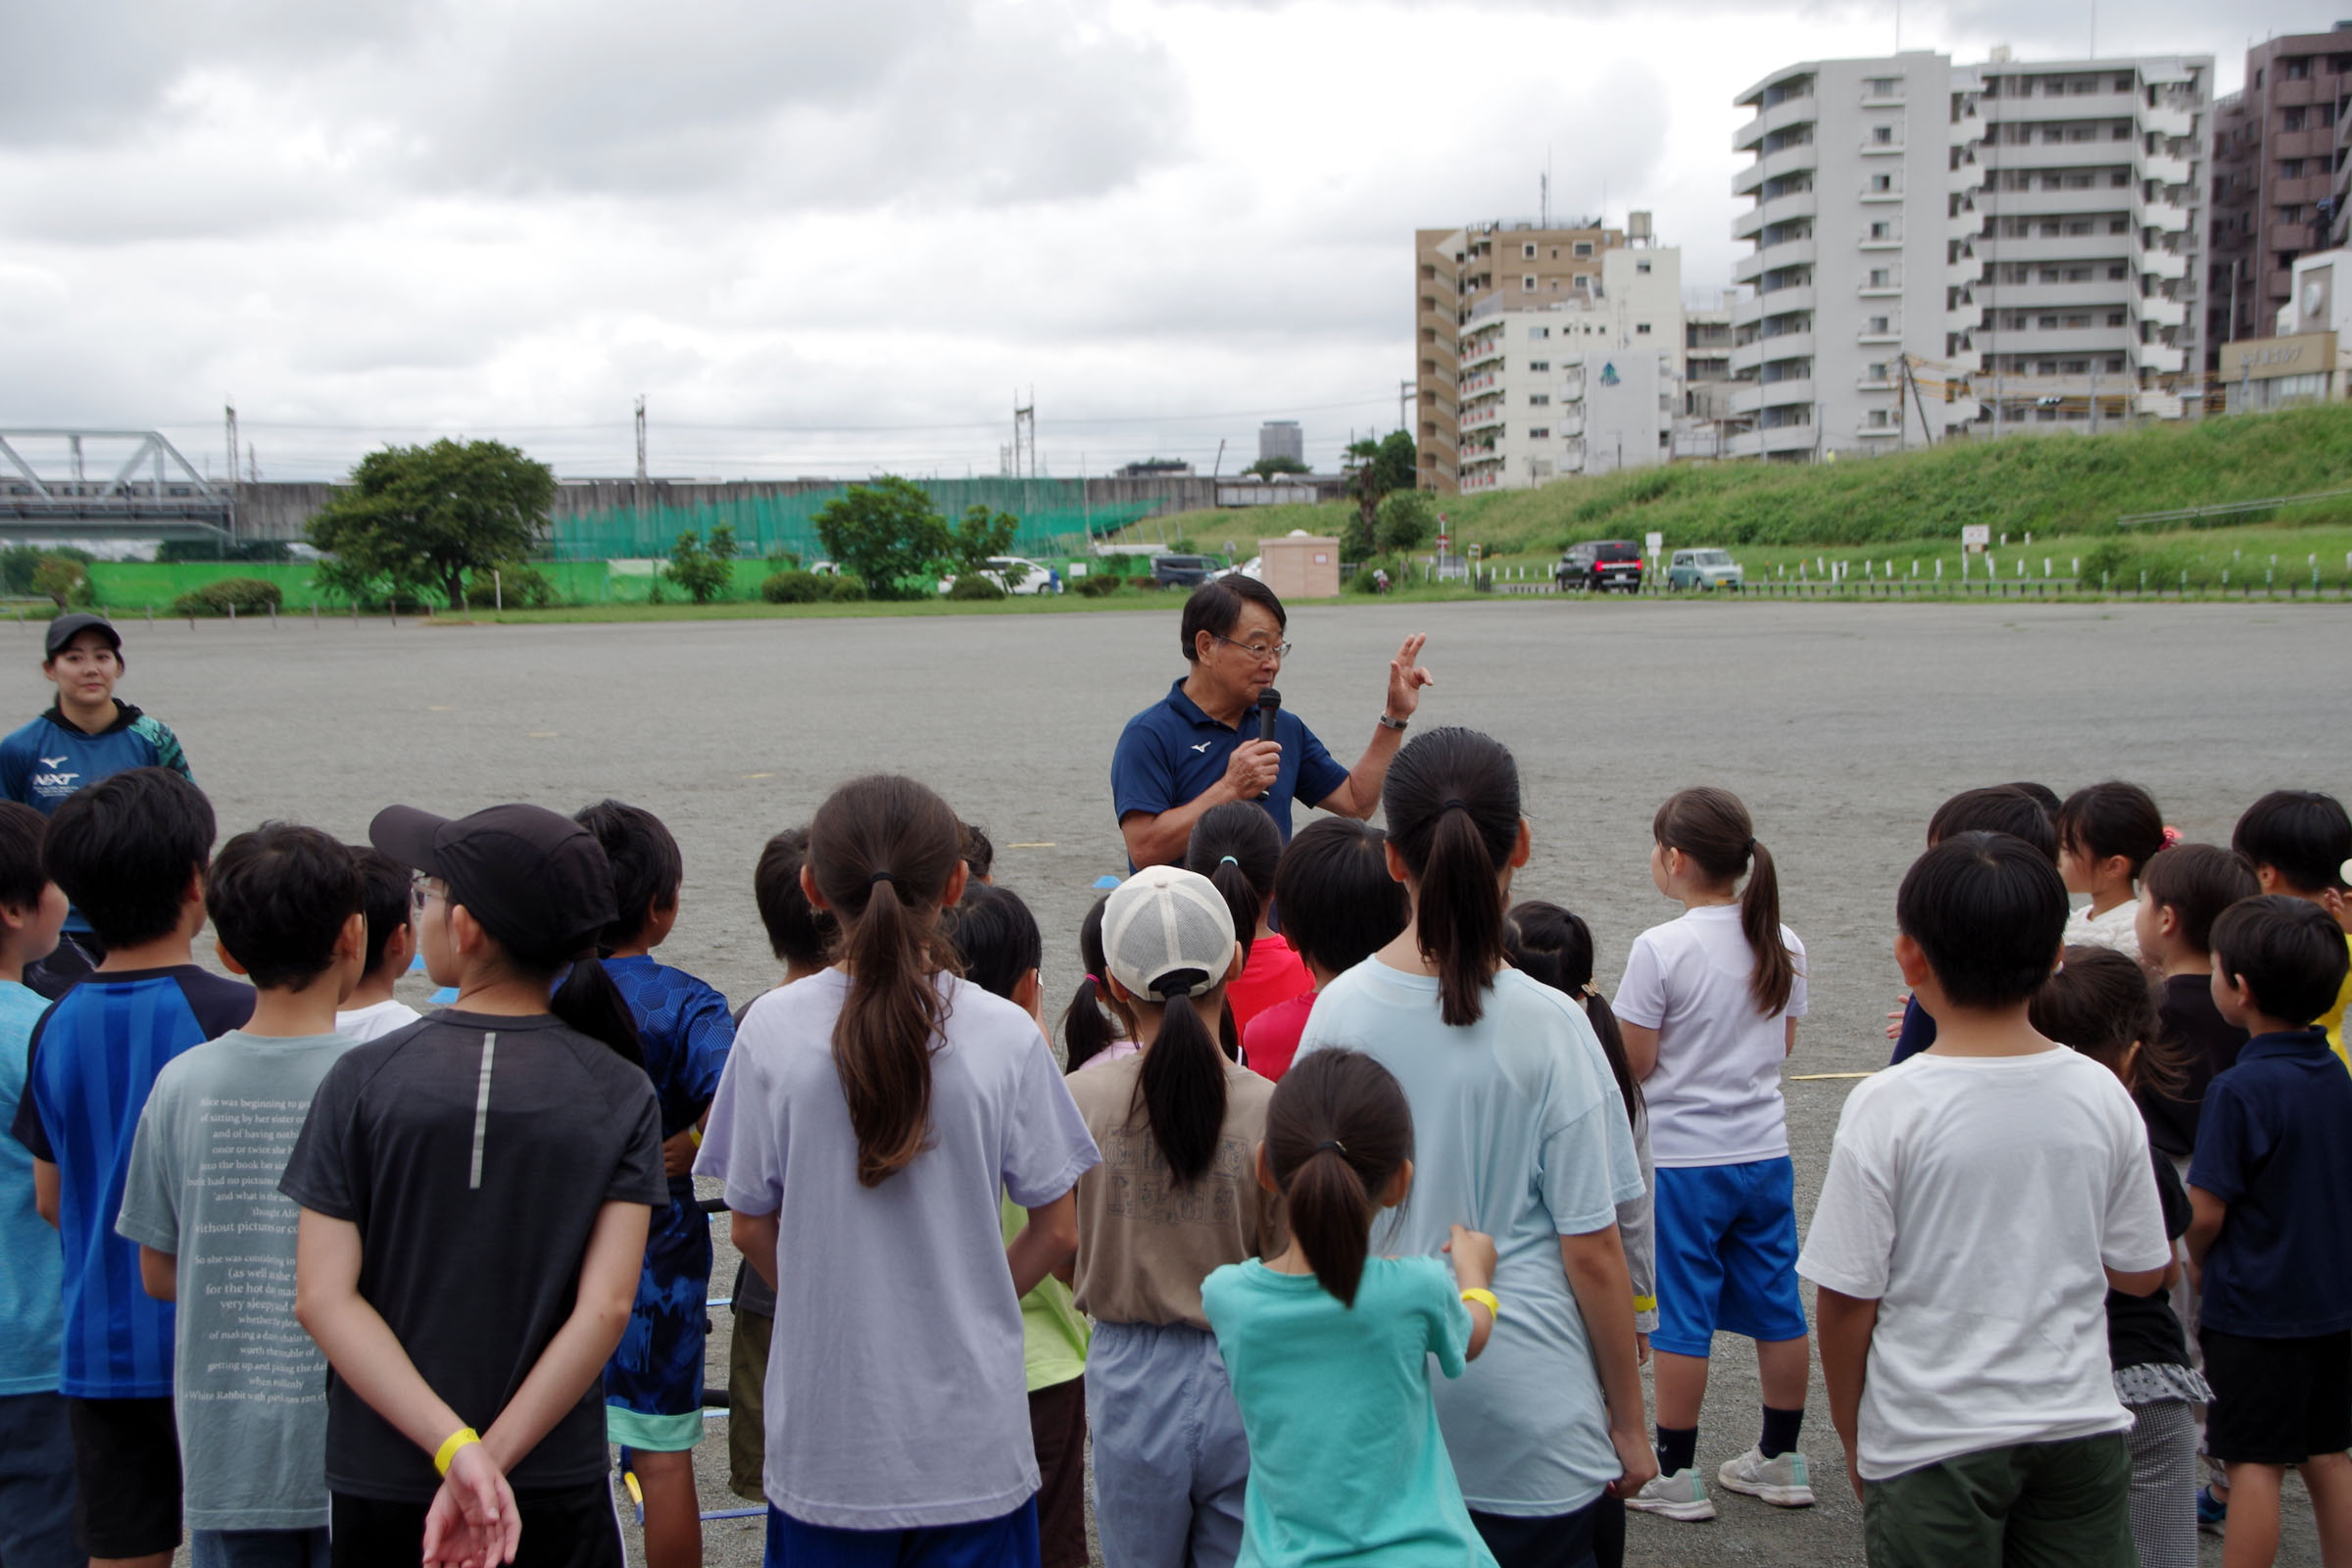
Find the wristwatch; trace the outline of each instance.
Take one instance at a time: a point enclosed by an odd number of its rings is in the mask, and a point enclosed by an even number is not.
[[[1399,732],[1406,730],[1408,726],[1408,720],[1395,718],[1384,710],[1379,716],[1378,722],[1382,727]]]

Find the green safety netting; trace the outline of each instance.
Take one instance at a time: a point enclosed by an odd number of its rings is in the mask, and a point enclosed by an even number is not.
[[[625,560],[668,555],[682,532],[706,533],[717,525],[733,528],[739,554],[758,558],[788,550],[808,562],[824,554],[813,524],[814,514],[848,491],[846,485],[795,494],[625,507],[556,519],[550,545],[556,562]],[[1013,550],[1024,555],[1082,553],[1090,539],[1110,535],[1157,510],[1156,500],[1093,507],[1086,502],[1082,482],[1074,480],[990,478],[916,481],[951,522],[976,504],[1011,514],[1021,519]]]

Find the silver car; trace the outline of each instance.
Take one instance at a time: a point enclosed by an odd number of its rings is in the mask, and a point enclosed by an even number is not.
[[[1743,588],[1743,569],[1725,549],[1697,548],[1672,552],[1666,583],[1670,590],[1701,589],[1708,590],[1723,588],[1738,590]]]

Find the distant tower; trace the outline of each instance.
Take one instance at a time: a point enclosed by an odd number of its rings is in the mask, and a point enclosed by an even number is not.
[[[1278,458],[1285,458],[1303,464],[1303,436],[1298,422],[1294,420],[1268,420],[1261,423],[1258,447],[1259,461]]]

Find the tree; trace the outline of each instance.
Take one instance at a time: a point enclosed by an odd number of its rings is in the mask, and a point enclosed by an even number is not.
[[[984,575],[1007,592],[1026,574],[1026,566],[991,567],[990,560],[1008,556],[1018,528],[1017,516],[976,504],[970,507],[952,535],[953,570],[956,576]]]
[[[47,592],[36,585],[36,574],[45,564],[60,560],[86,565],[96,559],[90,552],[72,546],[43,547],[26,544],[0,549],[0,583],[10,595],[22,597]]]
[[[911,597],[922,591],[906,585],[935,580],[942,567],[957,560],[956,537],[920,487],[902,477],[886,475],[869,484],[851,484],[844,495],[826,504],[811,518],[819,539],[830,557],[864,580],[871,596],[880,599]]]
[[[1440,519],[1435,501],[1429,493],[1414,488],[1391,491],[1378,505],[1374,525],[1374,538],[1377,548],[1384,553],[1409,554],[1426,546],[1440,531]]]
[[[349,488],[336,494],[309,524],[310,543],[338,560],[331,579],[351,589],[365,584],[377,593],[439,591],[453,610],[463,608],[466,574],[521,560],[538,544],[555,492],[553,469],[501,443],[486,440],[462,443],[444,438],[428,446],[387,447],[365,457],[353,471]]]
[[[1393,491],[1413,488],[1417,481],[1417,456],[1411,435],[1400,429],[1378,441],[1368,438],[1355,441],[1348,447],[1343,467],[1348,495],[1356,502],[1364,536],[1373,534],[1379,502]]]
[[[1264,479],[1272,479],[1280,475],[1307,473],[1311,471],[1308,466],[1297,459],[1279,455],[1262,458],[1241,470],[1245,474],[1252,474]]]
[[[686,592],[696,604],[707,604],[719,596],[732,582],[733,530],[723,526],[713,530],[709,544],[694,530],[681,531],[671,553],[671,564],[662,573]]]
[[[43,557],[31,573],[31,584],[34,591],[51,599],[61,612],[75,604],[89,602],[92,593],[85,564],[62,554],[52,554]]]

